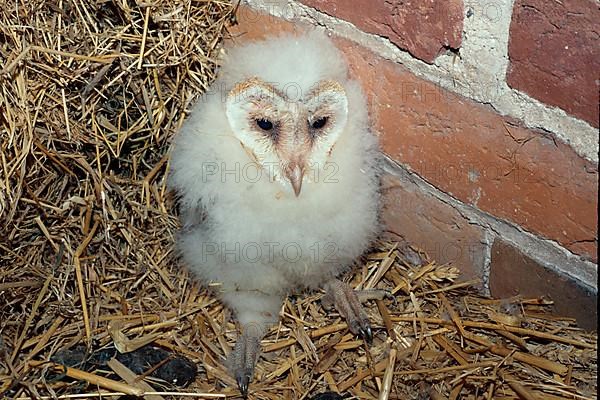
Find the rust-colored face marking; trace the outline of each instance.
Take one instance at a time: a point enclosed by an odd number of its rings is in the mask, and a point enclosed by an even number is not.
[[[240,95],[245,92],[252,88],[258,88],[262,89],[265,94],[270,94],[278,97],[282,99],[285,97],[283,93],[273,86],[267,83],[256,77],[253,77],[246,80],[235,85],[233,89],[228,93],[228,98],[233,97],[240,98]]]
[[[320,136],[326,134],[331,126],[334,126],[336,122],[335,118],[335,114],[332,109],[335,101],[340,96],[345,96],[345,91],[343,87],[339,82],[331,80],[325,80],[319,82],[316,87],[309,92],[309,99],[318,103],[318,108],[312,111],[311,119],[309,122],[309,137],[314,141]]]
[[[334,145],[331,146],[327,152],[327,156],[330,157],[335,147],[335,142]]]
[[[345,95],[345,90],[339,82],[331,80],[321,81],[303,96],[303,100],[289,99],[278,89],[254,76],[236,85],[228,94],[228,101],[241,104],[239,116],[246,120],[247,131],[252,139],[252,145],[242,145],[249,158],[258,165],[265,160],[278,160],[280,174],[289,181],[296,196],[300,194],[304,177],[308,170],[308,164],[311,159],[311,153],[320,139],[328,134],[335,125],[339,105],[335,102]],[[327,153],[331,154],[332,148]]]
[[[316,97],[326,92],[336,92],[342,94],[346,93],[343,87],[339,82],[331,80],[324,80],[319,82],[315,88],[310,91],[307,97],[312,98]]]
[[[258,158],[254,152],[243,144],[241,141],[240,144],[245,152],[248,156],[251,161],[258,165],[260,165]]]

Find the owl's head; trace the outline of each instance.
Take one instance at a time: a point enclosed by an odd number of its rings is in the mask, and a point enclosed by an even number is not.
[[[323,33],[311,32],[300,36],[286,36],[262,42],[255,42],[232,51],[221,70],[227,89],[224,105],[225,113],[233,135],[248,155],[249,161],[257,164],[274,180],[299,196],[303,185],[314,177],[316,171],[326,168],[336,144],[344,134],[349,124],[349,98],[346,66],[340,53]]]

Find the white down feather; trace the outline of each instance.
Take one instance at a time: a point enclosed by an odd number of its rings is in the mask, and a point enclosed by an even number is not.
[[[300,36],[286,35],[244,45],[229,50],[219,73],[219,77],[196,105],[175,140],[171,158],[170,185],[178,193],[183,227],[179,237],[179,247],[185,263],[200,281],[215,288],[222,301],[233,310],[242,324],[276,322],[283,296],[308,288],[314,289],[345,270],[365,251],[379,232],[378,217],[379,202],[377,168],[379,155],[377,141],[369,127],[366,101],[358,84],[348,78],[342,55],[324,34],[314,31]],[[324,79],[336,80],[344,87],[348,100],[348,122],[329,158],[331,165],[303,184],[301,194],[297,197],[278,182],[272,182],[264,171],[260,172],[233,134],[225,114],[225,98],[233,86],[252,77],[257,77],[278,87],[295,87],[306,93],[317,82]]]

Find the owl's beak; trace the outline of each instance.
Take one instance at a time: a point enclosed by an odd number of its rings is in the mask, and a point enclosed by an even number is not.
[[[296,197],[298,197],[301,191],[302,183],[303,179],[304,171],[303,167],[298,164],[288,165],[288,167],[286,170],[286,176],[290,182],[294,191]]]

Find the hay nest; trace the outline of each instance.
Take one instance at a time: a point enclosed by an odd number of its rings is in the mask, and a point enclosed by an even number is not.
[[[177,226],[176,211],[165,187],[169,141],[184,120],[186,111],[213,78],[218,47],[235,10],[229,2],[213,0],[142,3],[108,0],[89,2],[16,0],[0,6],[0,360],[0,398],[90,398],[128,393],[150,399],[181,398],[185,392],[201,398],[235,396],[239,394],[223,363],[237,336],[229,314],[208,292],[196,285],[176,262],[172,240]],[[596,399],[596,335],[576,329],[572,320],[550,316],[547,299],[487,299],[476,295],[469,282],[456,283],[457,268],[437,264],[406,244],[381,242],[349,279],[357,288],[386,288],[396,296],[394,302],[377,301],[367,307],[377,335],[371,347],[352,336],[339,315],[322,310],[319,293],[287,299],[281,311],[281,323],[266,336],[250,396],[261,399],[302,399],[327,390],[364,399],[467,398]],[[83,348],[84,353],[112,346],[125,352],[135,352],[150,344],[192,360],[199,367],[193,384],[184,389],[165,384],[161,395],[148,373],[134,374],[117,361],[86,372],[76,367],[67,369],[51,361],[62,351]]]

